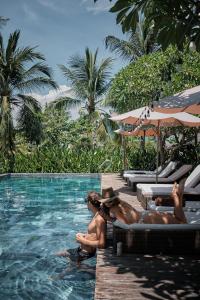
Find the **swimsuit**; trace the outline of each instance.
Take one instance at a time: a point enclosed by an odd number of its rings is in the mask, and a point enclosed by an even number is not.
[[[82,250],[80,246],[74,249],[69,249],[66,251],[70,254],[66,256],[71,259],[73,261],[80,262],[84,260],[88,259],[94,256],[95,256],[96,250],[95,248],[95,251],[90,253],[83,249]]]

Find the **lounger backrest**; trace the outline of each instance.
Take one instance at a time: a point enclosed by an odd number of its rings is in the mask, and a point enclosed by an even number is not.
[[[192,188],[196,186],[200,181],[200,163],[191,173],[188,177],[185,183],[185,187],[190,188]]]
[[[194,187],[194,189],[195,191],[200,193],[200,182],[198,185]]]
[[[163,171],[163,166],[159,166],[158,169],[156,169],[154,170],[155,174],[157,170],[158,174],[161,173],[162,169]]]
[[[191,171],[192,167],[192,165],[184,165],[182,166],[177,170],[174,172],[168,177],[166,178],[173,182],[178,180],[180,179],[184,176],[190,171]]]
[[[178,162],[174,161],[170,161],[166,167],[160,172],[159,177],[167,177],[174,171],[176,167]]]

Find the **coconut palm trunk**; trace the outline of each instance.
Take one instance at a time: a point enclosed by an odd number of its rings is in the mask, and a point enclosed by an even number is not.
[[[1,113],[0,134],[1,140],[0,144],[0,148],[4,158],[9,161],[8,162],[8,170],[9,172],[13,172],[14,162],[15,161],[14,156],[15,151],[14,136],[13,124],[12,119],[10,105],[8,96],[2,96],[1,107]]]

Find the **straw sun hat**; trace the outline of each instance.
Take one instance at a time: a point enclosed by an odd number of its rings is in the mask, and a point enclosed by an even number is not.
[[[112,187],[107,188],[103,189],[102,190],[102,199],[99,200],[99,202],[104,203],[108,203],[113,201],[114,200],[119,198],[118,196],[118,192],[114,191]]]

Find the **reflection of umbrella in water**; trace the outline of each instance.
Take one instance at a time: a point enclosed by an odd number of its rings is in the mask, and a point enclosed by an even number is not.
[[[196,127],[200,126],[200,118],[194,116],[184,112],[177,113],[171,114],[166,114],[158,112],[153,111],[152,112],[148,106],[146,106],[123,114],[112,117],[111,116],[111,120],[118,122],[121,122],[125,124],[139,125],[139,129],[142,125],[148,126],[146,125],[153,125],[157,127],[158,136],[157,149],[157,167],[158,169],[159,159],[159,144],[160,128],[162,127],[183,126]],[[156,177],[156,182],[157,180],[157,175]]]

